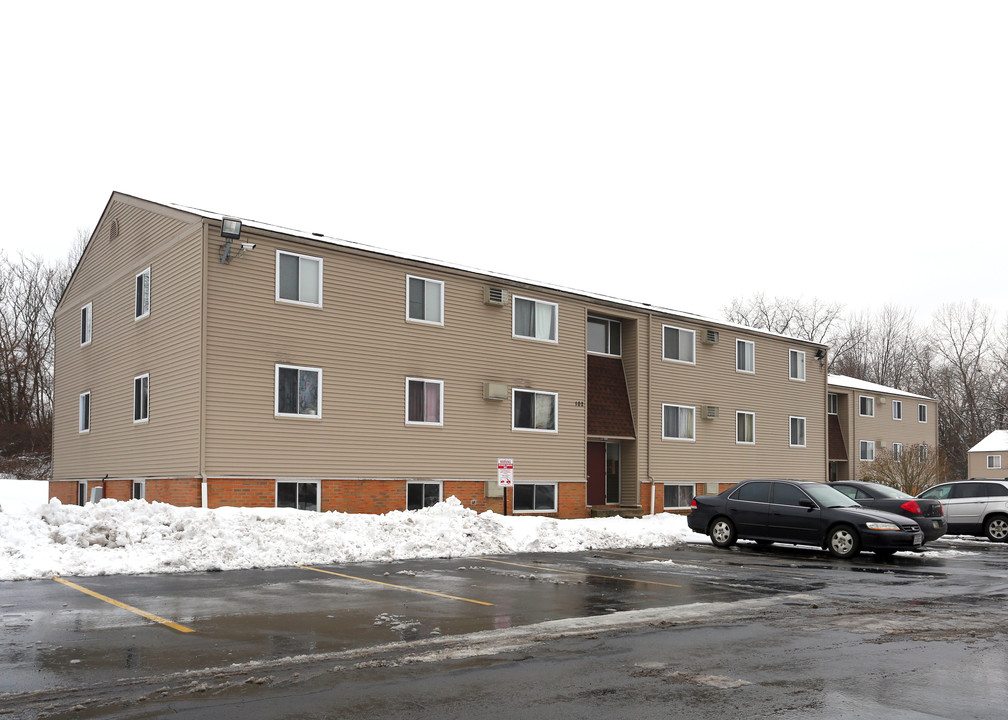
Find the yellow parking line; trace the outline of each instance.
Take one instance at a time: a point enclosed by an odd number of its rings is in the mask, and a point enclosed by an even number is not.
[[[685,565],[696,565],[710,567],[736,567],[747,570],[755,570],[814,577],[815,573],[810,573],[797,571],[780,569],[761,566],[733,565],[729,563],[715,562],[709,562],[693,560],[679,560],[658,556],[649,555],[642,553],[622,553],[606,550],[598,550],[597,552],[626,557],[636,557],[657,560],[664,560],[674,562]]]
[[[681,588],[681,585],[665,583],[648,580],[642,580],[634,578],[602,575],[580,571],[572,571],[549,567],[528,565],[504,561],[496,560],[484,557],[470,557],[466,559],[484,562],[488,562],[519,567],[530,568],[542,571],[560,573],[579,575],[587,577],[593,577],[605,579],[620,580],[645,584],[652,584],[666,587]]]
[[[348,575],[336,572],[330,571],[308,566],[298,566],[302,569],[328,574],[348,579],[362,581],[414,592],[420,593],[487,606],[494,606],[492,603],[444,594],[422,589],[413,588],[406,586],[378,581],[372,579]]]
[[[183,633],[196,632],[192,629],[131,606],[120,602],[79,585],[69,581],[64,580],[58,577],[53,577],[55,581],[98,599],[125,610],[129,611]]]

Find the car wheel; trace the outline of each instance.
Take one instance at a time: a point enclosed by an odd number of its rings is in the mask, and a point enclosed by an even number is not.
[[[860,543],[859,538],[856,532],[852,527],[845,525],[841,525],[831,530],[828,536],[827,543],[827,547],[831,554],[839,558],[844,559],[852,557],[858,553],[860,549]]]
[[[1008,517],[997,515],[986,519],[984,525],[984,532],[987,538],[994,542],[1005,542],[1008,538]]]
[[[729,547],[735,543],[737,537],[735,528],[732,522],[728,519],[724,517],[718,517],[712,523],[709,530],[709,534],[712,542],[715,546],[723,548]]]

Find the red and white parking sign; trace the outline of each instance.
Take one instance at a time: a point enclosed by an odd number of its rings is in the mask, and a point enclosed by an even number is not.
[[[498,471],[498,485],[504,487],[509,487],[513,485],[514,464],[513,459],[507,458],[499,458],[497,467]]]

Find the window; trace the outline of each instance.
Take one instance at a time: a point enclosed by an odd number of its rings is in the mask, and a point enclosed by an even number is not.
[[[736,411],[736,440],[737,444],[755,444],[755,414],[751,412]]]
[[[903,444],[895,441],[892,445],[892,455],[894,460],[898,462],[902,459]]]
[[[321,417],[321,369],[292,366],[284,366],[277,364],[275,368],[276,401],[275,416]]]
[[[874,461],[874,453],[875,445],[874,441],[861,440],[860,443],[860,460],[865,461]]]
[[[1002,457],[999,455],[987,455],[987,469],[1000,469],[1002,466]]]
[[[444,282],[407,275],[407,320],[439,325],[443,325],[443,314]]]
[[[927,423],[927,406],[924,404],[918,404],[918,418],[919,422],[923,423]]]
[[[621,325],[619,321],[606,318],[588,316],[587,333],[588,352],[592,353],[621,356]]]
[[[417,510],[434,505],[441,501],[442,487],[440,483],[420,482],[407,482],[407,510]]]
[[[276,508],[293,508],[303,510],[317,511],[319,509],[318,502],[318,482],[302,482],[288,481],[284,482],[278,481],[276,488]]]
[[[90,429],[90,406],[91,394],[89,390],[79,396],[79,433],[87,433]]]
[[[556,484],[514,484],[513,489],[513,511],[518,512],[555,512],[557,488]]]
[[[145,499],[145,481],[142,479],[132,480],[131,499],[137,499],[141,500]]]
[[[770,498],[771,483],[767,482],[759,481],[745,483],[730,495],[731,499],[740,501],[753,502],[768,503]]]
[[[87,481],[78,481],[77,503],[79,506],[83,506],[87,504]]]
[[[809,501],[810,498],[796,486],[785,483],[773,483],[773,492],[772,503],[778,505],[800,507],[803,501]]]
[[[805,351],[791,349],[789,352],[789,378],[793,380],[805,381],[806,377],[805,364]]]
[[[89,303],[81,308],[81,332],[80,343],[82,347],[91,343],[92,337],[92,303]]]
[[[135,282],[136,286],[135,301],[135,319],[141,319],[147,317],[150,312],[150,266],[136,276]]]
[[[406,424],[415,424],[442,425],[443,381],[413,378],[406,378]]]
[[[667,360],[695,364],[695,331],[671,326],[663,326],[663,358]]]
[[[278,250],[277,255],[276,284],[277,300],[281,301],[321,307],[322,303],[322,259]]]
[[[835,393],[828,393],[828,414],[832,414],[834,415],[838,414],[838,395]]]
[[[554,303],[529,299],[515,296],[513,306],[513,336],[530,338],[543,341],[557,342],[557,328],[558,306]]]
[[[806,447],[806,418],[793,416],[790,419],[790,447]]]
[[[754,342],[745,340],[739,339],[736,342],[736,370],[739,372],[754,373]]]
[[[134,423],[147,422],[149,419],[149,374],[145,374],[134,378]]]
[[[874,417],[874,397],[861,395],[859,398],[859,414],[864,417]]]
[[[920,444],[918,451],[918,459],[920,464],[926,463],[928,458],[928,446],[925,444]]]
[[[695,407],[666,404],[663,407],[663,439],[695,440]]]
[[[513,394],[513,429],[531,430],[557,432],[557,393],[520,390],[514,389]]]
[[[902,420],[902,402],[898,400],[892,400],[892,416],[894,420]]]
[[[689,484],[664,484],[663,491],[664,497],[664,501],[663,505],[665,509],[680,509],[689,508],[692,500],[695,494],[695,489],[693,485]]]

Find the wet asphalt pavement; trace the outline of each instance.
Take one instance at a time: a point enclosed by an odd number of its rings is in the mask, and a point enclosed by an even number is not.
[[[314,717],[596,717],[673,717],[1003,717],[1008,703],[1008,546],[962,538],[940,539],[924,553],[839,561],[818,550],[743,543],[727,551],[700,544],[654,549],[461,558],[180,575],[88,577],[0,584],[0,718],[183,717],[203,718]]]

